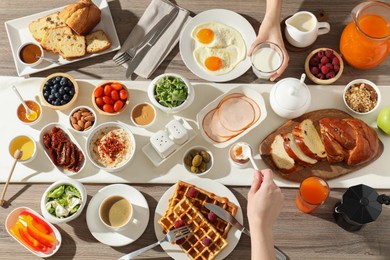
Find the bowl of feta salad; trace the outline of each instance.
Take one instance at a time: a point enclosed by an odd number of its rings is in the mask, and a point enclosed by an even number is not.
[[[42,197],[41,202],[41,210],[42,214],[46,220],[53,224],[65,223],[75,219],[80,215],[86,203],[87,199],[87,195],[86,190],[83,184],[75,180],[69,179],[65,179],[63,180],[59,180],[55,182],[47,188]]]

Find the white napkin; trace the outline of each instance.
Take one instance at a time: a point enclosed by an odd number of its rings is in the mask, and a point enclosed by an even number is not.
[[[136,74],[144,78],[149,78],[150,76],[168,55],[178,42],[181,30],[188,20],[190,20],[189,11],[179,7],[169,2],[168,0],[152,0],[137,24],[133,29],[124,43],[113,59],[134,46],[136,46],[144,40],[146,35],[149,39],[152,35],[148,35],[148,34],[163,17],[176,7],[179,8],[179,12],[175,19],[161,36],[152,48],[148,52],[135,70]],[[123,64],[126,69],[130,61]],[[143,48],[141,47],[136,52]]]

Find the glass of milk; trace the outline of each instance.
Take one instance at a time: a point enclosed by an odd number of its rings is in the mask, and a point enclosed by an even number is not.
[[[283,62],[284,56],[283,52],[279,46],[271,42],[262,42],[255,47],[251,55],[252,68],[255,75],[259,78],[269,80],[270,77],[279,69]]]

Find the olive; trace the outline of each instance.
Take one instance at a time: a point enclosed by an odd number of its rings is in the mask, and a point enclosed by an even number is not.
[[[191,165],[192,167],[192,162],[193,158],[191,154],[187,154],[189,155],[185,156],[184,161],[185,164],[190,167]]]
[[[198,169],[199,167],[200,172],[205,172],[207,170],[207,166],[206,162],[203,161],[199,166]]]
[[[207,164],[210,160],[210,156],[205,150],[201,150],[203,151],[200,151],[200,155],[202,156],[204,162],[205,161]]]
[[[198,173],[199,170],[198,167],[194,166],[191,166],[191,172],[194,173]]]
[[[195,155],[192,161],[192,165],[196,167],[197,167],[201,164],[203,159],[202,160],[202,155],[201,157],[198,153],[197,155]]]

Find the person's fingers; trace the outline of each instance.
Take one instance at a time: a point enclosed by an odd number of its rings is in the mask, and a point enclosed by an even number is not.
[[[254,48],[260,43],[264,41],[264,39],[263,38],[258,36],[252,44],[249,49],[247,53],[247,54],[249,57],[252,53]]]
[[[257,192],[259,189],[263,181],[263,179],[262,175],[260,171],[254,171],[253,175],[253,179],[251,187],[249,191],[249,194],[253,194]]]
[[[280,76],[281,76],[288,66],[289,58],[288,54],[287,56],[286,53],[285,51],[285,57],[281,66],[272,76],[271,74],[270,81],[274,81],[275,80]]]

